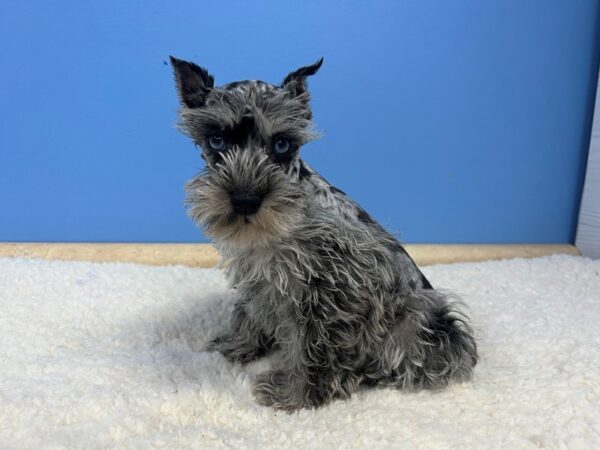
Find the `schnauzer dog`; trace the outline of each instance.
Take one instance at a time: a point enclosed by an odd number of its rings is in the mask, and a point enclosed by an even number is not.
[[[185,186],[190,216],[213,240],[222,257],[228,279],[238,295],[228,331],[210,342],[208,349],[219,351],[230,361],[247,363],[277,348],[279,352],[272,369],[257,376],[253,391],[258,403],[289,411],[317,407],[337,398],[347,398],[362,385],[385,385],[408,389],[439,388],[454,380],[468,380],[478,359],[475,339],[467,318],[447,295],[434,289],[399,242],[341,190],[333,186],[301,159],[298,150],[315,136],[306,80],[320,69],[323,59],[288,74],[279,86],[260,81],[237,81],[217,87],[208,71],[196,64],[170,57],[181,102],[180,126],[201,148],[206,168]]]

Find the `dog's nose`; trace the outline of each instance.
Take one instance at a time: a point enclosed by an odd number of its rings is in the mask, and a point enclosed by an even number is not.
[[[256,213],[259,209],[262,203],[263,196],[255,193],[242,192],[238,191],[233,191],[230,195],[231,204],[234,212],[237,214],[247,216]]]

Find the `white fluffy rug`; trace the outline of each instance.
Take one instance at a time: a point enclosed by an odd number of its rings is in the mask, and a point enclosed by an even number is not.
[[[227,363],[219,354],[202,352],[206,341],[216,335],[227,321],[232,299],[221,273],[215,270],[15,259],[0,259],[0,448],[286,448],[475,448],[490,447],[523,448],[547,447],[600,448],[600,262],[564,255],[537,259],[433,266],[423,269],[434,285],[459,292],[469,306],[479,339],[481,358],[473,381],[438,392],[407,393],[387,388],[364,390],[348,401],[339,401],[316,411],[304,411],[290,415],[256,405],[250,393],[253,376],[269,365],[265,360],[244,367]]]

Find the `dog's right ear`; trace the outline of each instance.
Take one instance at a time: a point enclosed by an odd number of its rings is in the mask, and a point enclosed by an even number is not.
[[[193,63],[175,58],[170,56],[170,62],[173,67],[178,91],[181,102],[188,108],[198,108],[204,106],[208,94],[214,86],[214,80],[213,76],[209,74],[207,70]]]

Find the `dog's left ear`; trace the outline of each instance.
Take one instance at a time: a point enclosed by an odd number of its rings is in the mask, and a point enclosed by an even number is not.
[[[170,56],[171,65],[173,66],[176,82],[180,98],[183,104],[189,108],[198,108],[204,106],[208,93],[214,88],[214,80],[213,76],[209,74],[207,70],[193,63]]]
[[[316,74],[323,62],[323,58],[322,57],[312,65],[302,67],[288,74],[282,83],[281,87],[286,89],[295,97],[299,96],[307,92],[307,83],[306,81],[307,77]]]

